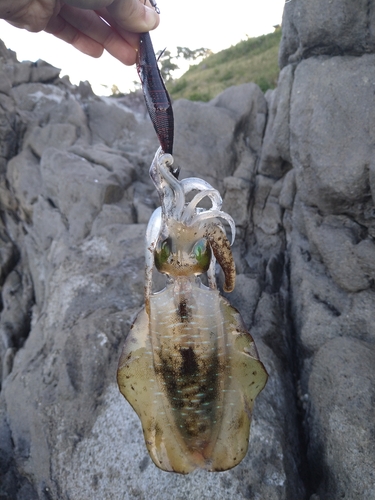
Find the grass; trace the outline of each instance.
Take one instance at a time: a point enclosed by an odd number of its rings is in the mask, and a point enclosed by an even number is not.
[[[276,86],[279,72],[278,63],[278,50],[281,37],[281,29],[277,28],[273,33],[255,38],[250,38],[216,54],[210,55],[197,65],[191,66],[189,70],[177,80],[167,82],[167,88],[173,99],[184,98],[195,101],[208,101],[230,86],[251,82],[257,83],[263,92]]]

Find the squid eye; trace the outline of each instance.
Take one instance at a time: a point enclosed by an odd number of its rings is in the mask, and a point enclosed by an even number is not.
[[[155,251],[155,262],[157,269],[160,269],[164,263],[165,264],[168,260],[168,259],[171,254],[171,241],[169,237],[162,242],[158,244]]]
[[[210,264],[211,258],[211,250],[209,245],[206,239],[200,239],[194,245],[192,253],[204,272],[207,270]]]
[[[169,238],[165,240],[164,240],[162,244],[161,243],[160,256],[162,261],[164,262],[167,260],[171,253],[171,248]]]
[[[171,253],[171,243],[169,238],[168,238],[161,243],[160,252],[160,259],[161,263],[163,263],[167,261]]]

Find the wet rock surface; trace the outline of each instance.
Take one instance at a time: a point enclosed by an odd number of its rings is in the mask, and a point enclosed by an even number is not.
[[[282,67],[278,87],[264,96],[254,83],[231,87],[207,104],[178,101],[174,104],[176,123],[175,159],[183,177],[198,176],[210,181],[224,196],[224,210],[234,217],[239,231],[233,248],[238,276],[235,291],[227,296],[243,315],[271,377],[255,403],[248,455],[238,467],[224,473],[195,472],[185,477],[159,471],[148,457],[139,421],[115,385],[116,370],[122,344],[143,301],[144,237],[147,221],[159,202],[147,172],[158,143],[138,95],[115,99],[95,97],[87,83],[74,87],[47,63],[21,63],[0,42],[0,275],[1,297],[0,336],[0,499],[14,500],[159,499],[249,499],[302,500],[375,499],[374,394],[375,362],[375,271],[374,76],[372,46],[373,1],[356,4],[357,18],[347,27],[354,14],[349,2],[330,2],[332,24],[322,23],[322,6],[302,1],[286,3],[280,57]]]

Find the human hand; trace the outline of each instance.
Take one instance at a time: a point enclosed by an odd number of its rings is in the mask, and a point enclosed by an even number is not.
[[[94,57],[100,57],[105,49],[113,56],[125,64],[130,65],[135,63],[139,37],[137,33],[148,31],[155,28],[159,23],[159,17],[150,3],[144,4],[143,0],[0,0],[0,17],[14,26],[34,32],[45,31],[69,43],[82,52]]]

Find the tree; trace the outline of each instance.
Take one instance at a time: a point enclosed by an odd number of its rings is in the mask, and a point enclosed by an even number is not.
[[[177,47],[177,59],[181,57],[182,57],[187,60],[195,60],[201,57],[203,58],[206,57],[212,53],[213,52],[209,49],[203,47],[198,49],[192,50],[187,47]]]
[[[177,47],[177,52],[174,57],[169,50],[165,50],[158,53],[157,56],[158,61],[160,64],[160,71],[162,76],[165,81],[168,81],[173,79],[172,73],[180,67],[172,60],[186,59],[185,60],[195,60],[206,57],[213,52],[209,49],[205,48],[201,48],[192,50],[187,47]]]

